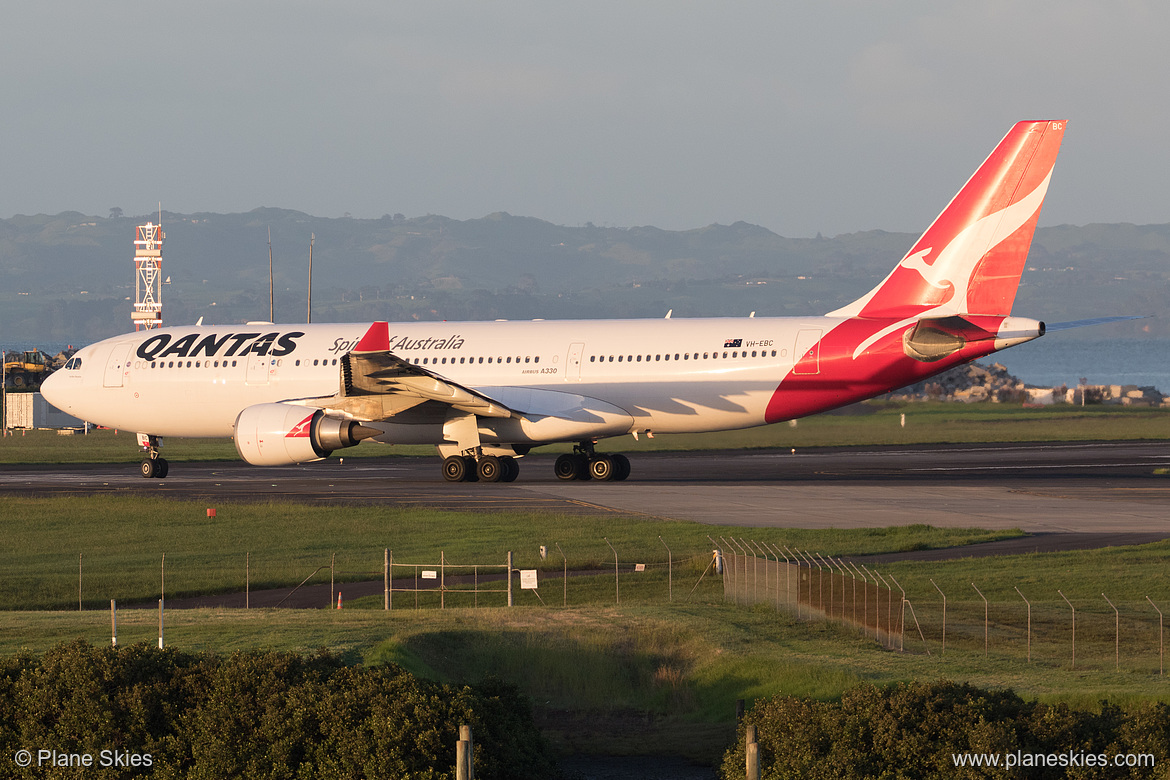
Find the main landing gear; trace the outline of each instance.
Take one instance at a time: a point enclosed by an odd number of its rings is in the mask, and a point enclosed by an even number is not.
[[[139,434],[139,442],[147,450],[147,456],[140,465],[141,475],[145,478],[165,478],[169,470],[168,462],[158,453],[162,445],[160,440],[157,436]]]
[[[477,458],[473,456],[456,455],[448,457],[443,461],[442,467],[444,478],[450,482],[514,482],[520,471],[519,465],[514,457],[488,455]]]
[[[558,457],[554,466],[555,475],[563,481],[594,479],[604,481],[623,481],[629,476],[631,469],[629,459],[620,453],[606,455],[596,453],[592,442],[583,442],[574,446],[573,454],[564,454]]]

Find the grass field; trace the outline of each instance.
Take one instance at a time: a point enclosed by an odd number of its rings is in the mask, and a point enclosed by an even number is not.
[[[8,498],[0,538],[0,596],[6,606],[0,652],[38,651],[79,636],[97,644],[110,641],[109,602],[154,604],[166,555],[166,597],[243,590],[248,555],[252,589],[293,585],[335,557],[337,582],[381,578],[383,549],[390,548],[397,562],[438,564],[440,552],[453,563],[501,564],[510,550],[516,567],[543,569],[540,596],[517,590],[517,607],[499,607],[500,596],[481,596],[481,608],[466,608],[467,596],[448,594],[450,609],[439,611],[433,594],[414,601],[396,594],[396,610],[384,613],[380,596],[346,601],[346,610],[172,610],[167,613],[166,643],[187,649],[220,652],[261,646],[306,652],[327,647],[355,662],[395,662],[438,680],[473,682],[490,673],[512,680],[527,691],[547,732],[569,752],[657,752],[715,760],[730,741],[735,700],[785,693],[831,699],[856,683],[948,678],[1081,705],[1147,699],[1170,700],[1170,686],[1160,674],[1158,615],[1145,597],[1170,613],[1170,577],[1164,567],[1170,544],[923,564],[901,563],[882,566],[904,586],[926,641],[910,621],[903,653],[885,650],[853,628],[822,622],[802,622],[763,606],[744,608],[723,603],[721,582],[706,571],[712,545],[707,534],[740,537],[843,556],[968,544],[1005,536],[980,530],[946,531],[925,527],[836,531],[712,527],[644,518],[454,513],[383,507],[321,507],[292,504],[217,504],[217,518],[207,518],[204,503],[102,496],[90,498]],[[1170,411],[1111,407],[1024,409],[993,405],[868,405],[787,425],[723,434],[614,440],[609,449],[646,450],[1017,441],[1170,438]],[[83,439],[35,431],[0,441],[0,463],[130,462],[139,458],[132,435],[102,431]],[[157,611],[121,608],[118,617],[119,644],[157,641]],[[175,460],[236,459],[230,441],[167,441],[166,457]],[[563,607],[558,542],[572,569],[598,572],[568,580],[568,607]],[[432,448],[364,447],[344,454],[433,454]],[[620,604],[616,597],[609,539],[619,554]],[[946,653],[942,652],[942,599],[935,584],[947,594]],[[1056,590],[1061,590],[1077,610],[1074,666],[1070,608]],[[972,583],[989,598],[986,655],[983,604]],[[1028,610],[1016,587],[1031,601],[1031,661],[1028,657]],[[666,544],[672,552],[669,598]],[[546,562],[537,555],[540,544],[551,550]],[[327,582],[328,568],[312,581]]]
[[[98,644],[110,638],[109,601],[156,603],[162,553],[166,552],[167,596],[242,589],[244,551],[252,551],[252,587],[294,584],[337,553],[339,581],[381,577],[382,548],[392,547],[398,560],[437,564],[440,549],[449,561],[495,563],[511,548],[518,568],[544,568],[539,601],[532,592],[516,590],[517,606],[468,608],[469,597],[448,593],[448,609],[439,611],[432,593],[415,610],[412,598],[396,593],[395,610],[385,613],[380,596],[346,601],[344,610],[168,610],[166,642],[184,649],[223,652],[260,646],[309,652],[325,646],[355,662],[393,662],[442,681],[473,682],[491,673],[517,683],[532,697],[543,725],[564,750],[613,753],[655,751],[712,760],[728,745],[735,701],[783,692],[831,699],[858,682],[950,678],[987,686],[1009,686],[1026,696],[1085,703],[1170,698],[1170,687],[1158,673],[1157,616],[1144,597],[1170,609],[1170,586],[1163,566],[1170,544],[977,560],[882,566],[904,585],[927,640],[922,643],[911,621],[904,652],[886,651],[855,629],[824,622],[802,622],[766,607],[736,607],[723,602],[722,583],[706,571],[711,545],[705,525],[638,518],[444,513],[376,507],[314,507],[291,504],[219,506],[216,519],[194,502],[101,497],[90,499],[12,499],[1,542],[0,593],[15,610],[4,613],[0,652],[39,651],[76,636]],[[720,528],[718,532],[841,555],[958,545],[996,537],[983,531],[946,531],[919,526],[861,531],[814,531]],[[118,614],[119,644],[157,641],[157,611],[122,607]],[[572,569],[595,569],[598,573],[568,580],[568,607],[562,606],[561,558],[540,562],[536,548],[560,542]],[[1069,610],[1054,592],[1060,587],[1078,609],[1076,665],[1070,663]],[[1108,593],[1120,610],[1120,670],[1114,670],[1114,615],[1099,593]],[[983,652],[983,607],[970,582],[990,598],[990,653]],[[1033,600],[1032,661],[1026,659],[1026,608],[1014,586]],[[941,600],[930,579],[948,594],[946,653],[941,648]],[[608,537],[622,562],[616,594]],[[77,611],[78,551],[81,555],[84,611]],[[672,549],[669,596],[664,539]],[[500,604],[502,596],[479,596],[481,605]],[[647,572],[632,572],[633,562],[647,563]]]
[[[168,598],[207,593],[243,591],[249,556],[252,589],[295,585],[315,570],[334,561],[337,581],[381,579],[385,549],[391,550],[396,562],[438,564],[442,553],[453,564],[503,565],[510,550],[516,567],[561,571],[564,563],[555,545],[559,544],[571,569],[612,571],[614,546],[625,569],[642,562],[658,570],[672,557],[680,569],[697,566],[696,579],[708,562],[712,546],[707,534],[736,535],[834,554],[863,554],[959,545],[1018,535],[1014,532],[938,529],[919,526],[853,531],[710,527],[693,523],[611,515],[587,517],[546,514],[455,513],[424,509],[375,506],[323,507],[290,503],[217,504],[216,518],[207,518],[206,503],[108,496],[55,498],[7,497],[5,522],[0,537],[0,601],[10,609],[57,609],[77,606],[80,564],[83,603],[97,608],[115,598],[121,603],[158,599],[164,554]],[[547,561],[538,558],[541,544],[551,551]],[[313,581],[328,582],[328,568]]]
[[[740,431],[703,434],[643,436],[638,442],[627,436],[605,441],[605,450],[630,452],[792,447],[897,445],[968,442],[1068,441],[1170,439],[1170,409],[1134,408],[1102,405],[1081,407],[1067,405],[1033,408],[995,404],[918,403],[904,404],[870,402],[796,421],[796,425],[781,424]],[[17,431],[0,442],[0,463],[81,463],[134,462],[141,458],[133,433],[96,430],[85,436],[58,436],[55,431]],[[234,460],[239,458],[230,440],[166,439],[163,452],[169,461]],[[333,457],[434,456],[434,447],[368,443],[336,453]],[[549,452],[567,451],[568,447],[560,445],[540,449]]]

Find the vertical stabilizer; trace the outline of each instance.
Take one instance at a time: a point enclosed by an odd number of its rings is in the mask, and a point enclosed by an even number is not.
[[[1009,315],[1066,125],[1064,121],[1042,120],[1017,123],[886,279],[862,298],[828,315],[835,317],[911,318],[926,315],[972,314]]]

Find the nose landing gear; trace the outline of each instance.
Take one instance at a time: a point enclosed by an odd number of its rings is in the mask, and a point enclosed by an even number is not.
[[[140,463],[140,472],[143,478],[165,478],[169,471],[169,465],[165,458],[161,457],[159,451],[162,446],[160,438],[152,435],[138,434],[138,442],[146,451],[147,457]]]

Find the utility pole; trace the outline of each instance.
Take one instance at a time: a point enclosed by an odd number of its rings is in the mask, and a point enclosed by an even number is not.
[[[309,256],[309,267],[308,296],[307,323],[311,323],[311,302],[312,280],[312,261],[313,245],[315,238],[315,234],[311,233]]]
[[[275,322],[274,315],[273,279],[273,261],[271,237],[271,229],[269,225],[268,230],[268,242],[269,264],[269,281],[270,315],[269,322]]]

